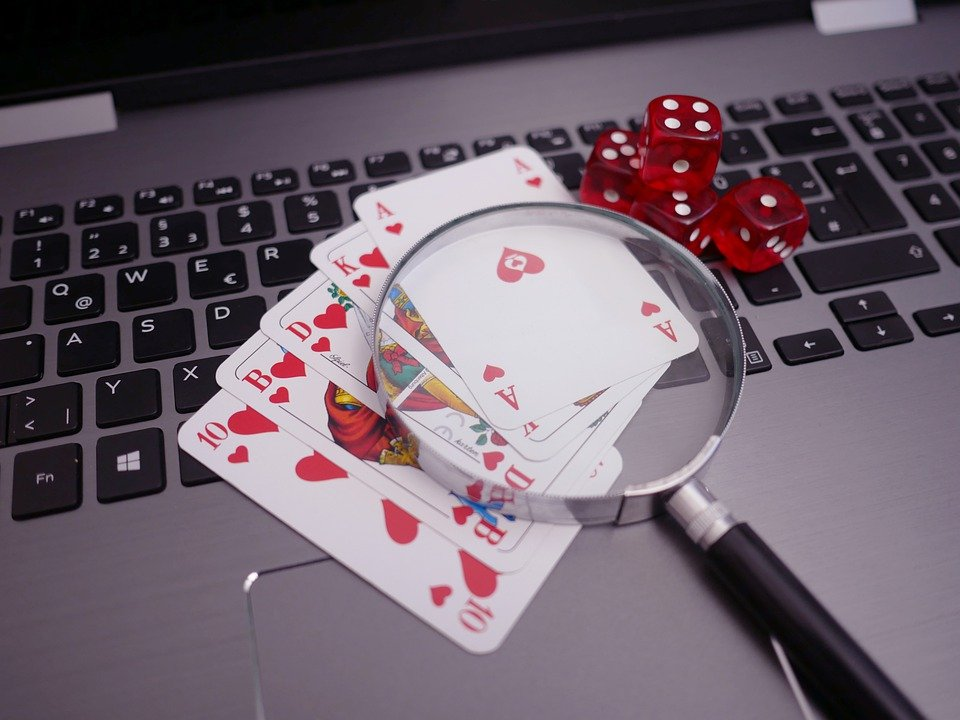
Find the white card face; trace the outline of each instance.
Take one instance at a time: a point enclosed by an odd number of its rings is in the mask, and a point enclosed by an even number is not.
[[[356,223],[315,246],[310,255],[312,263],[333,281],[340,285],[361,310],[369,316],[373,316],[383,283],[390,273],[390,265],[363,223]]]
[[[318,270],[262,317],[260,325],[262,332],[277,343],[289,349],[306,363],[358,399],[365,405],[382,413],[380,402],[371,386],[373,382],[370,347],[364,335],[366,321],[357,310],[353,300],[335,283]]]
[[[553,525],[535,557],[521,570],[510,574],[487,564],[432,529],[417,516],[383,496],[224,391],[219,393],[180,428],[179,446],[254,501],[464,649],[474,653],[490,653],[501,644],[578,531],[580,526]],[[619,470],[619,459],[613,455],[598,462],[595,473],[602,483]]]
[[[418,241],[437,227],[464,214],[495,205],[525,202],[571,202],[571,195],[538,154],[530,148],[515,146],[414,179],[360,195],[354,202],[354,210],[387,260],[393,264]]]
[[[579,229],[551,226],[530,226],[520,235],[514,227],[482,233],[438,250],[404,277],[403,288],[477,401],[485,418],[497,427],[514,428],[693,351],[699,343],[697,332],[624,245]]]

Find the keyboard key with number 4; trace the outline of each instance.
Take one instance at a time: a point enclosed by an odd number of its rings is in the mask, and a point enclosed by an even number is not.
[[[270,203],[266,201],[255,201],[241,204],[221,207],[218,211],[218,223],[221,243],[226,245],[271,238],[276,234],[273,213]]]
[[[148,428],[100,438],[97,443],[97,500],[102,503],[124,500],[162,491],[166,487],[163,432],[158,428]]]
[[[96,404],[96,423],[98,427],[104,428],[157,418],[161,412],[160,378],[157,369],[143,369],[130,372],[104,376],[97,379],[95,388]]]
[[[108,321],[63,329],[58,333],[57,371],[59,376],[67,376],[115,367],[120,363],[120,348],[119,327],[116,322]]]
[[[22,520],[74,509],[80,506],[82,499],[82,458],[80,444],[65,444],[32,451],[19,453],[14,460],[11,514],[14,520]]]

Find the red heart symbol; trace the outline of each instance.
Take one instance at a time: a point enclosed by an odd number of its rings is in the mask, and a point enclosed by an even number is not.
[[[482,454],[483,463],[487,470],[492,471],[496,469],[498,465],[505,457],[503,453],[498,451],[489,451]]]
[[[661,310],[660,306],[650,302],[644,301],[641,306],[641,312],[642,316],[646,317],[656,313],[659,313]]]
[[[536,255],[504,247],[497,268],[497,275],[499,279],[510,283],[517,282],[525,274],[536,274],[542,271],[545,266],[544,261]]]
[[[369,287],[371,283],[371,278],[369,274],[364,273],[360,276],[352,280],[352,284],[357,287]]]
[[[274,364],[271,368],[271,373],[274,377],[281,378],[305,377],[305,365],[301,360],[291,353],[287,352],[284,355],[283,359]]]
[[[471,593],[480,597],[488,597],[495,592],[499,573],[487,566],[465,551],[461,549],[459,553],[463,575],[467,586]]]
[[[276,391],[269,396],[269,401],[275,404],[281,404],[289,402],[289,394],[288,389],[284,386],[280,386]]]
[[[239,444],[233,453],[229,454],[227,459],[231,463],[246,463],[249,459],[248,451],[247,447]]]
[[[434,605],[438,607],[442,606],[446,600],[452,593],[450,586],[443,585],[441,586],[434,586],[430,587],[431,599]]]
[[[313,320],[314,325],[320,329],[328,329],[343,328],[347,327],[346,310],[338,303],[331,303],[323,313],[317,315]]]
[[[325,337],[320,337],[316,342],[311,345],[311,349],[315,352],[329,352],[331,348],[330,342],[329,338]]]
[[[399,222],[385,227],[386,231],[396,235],[398,235],[402,232],[403,228],[403,224]]]
[[[408,512],[388,499],[382,499],[382,506],[387,533],[394,542],[403,545],[410,543],[417,537],[418,532],[419,520]]]
[[[371,252],[360,255],[359,260],[363,266],[374,267],[388,268],[389,265],[379,248],[375,248]]]
[[[537,177],[530,178],[526,180],[526,183],[532,187],[539,188],[541,184],[541,179],[538,175]]]
[[[321,481],[346,478],[347,474],[344,470],[321,454],[315,451],[312,455],[306,456],[298,461],[295,467],[295,471],[298,477],[306,481]]]
[[[277,425],[249,406],[243,410],[233,413],[229,418],[227,424],[228,429],[240,435],[251,435],[268,432],[275,432],[279,429]]]
[[[452,512],[453,517],[458,525],[463,525],[473,513],[473,508],[467,505],[461,505],[454,508]]]
[[[491,382],[505,375],[503,368],[487,364],[483,372],[483,380],[487,382]]]
[[[466,487],[467,494],[470,499],[479,502],[482,496],[483,484],[482,480],[478,480]]]

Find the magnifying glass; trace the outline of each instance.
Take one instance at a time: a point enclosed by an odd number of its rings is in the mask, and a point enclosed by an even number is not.
[[[736,314],[718,280],[695,256],[662,234],[627,217],[598,208],[569,204],[519,204],[487,209],[457,219],[432,232],[400,259],[384,287],[373,322],[374,361],[380,395],[424,472],[482,511],[552,523],[629,523],[647,519],[665,510],[703,551],[710,566],[767,632],[777,639],[813,691],[829,705],[860,718],[920,718],[921,714],[748,525],[735,519],[700,481],[730,426],[742,394],[745,372],[744,344]],[[720,370],[680,373],[700,353],[716,356]],[[613,447],[622,459],[622,470],[614,480],[600,468]],[[440,425],[425,418],[440,406],[451,420]]]

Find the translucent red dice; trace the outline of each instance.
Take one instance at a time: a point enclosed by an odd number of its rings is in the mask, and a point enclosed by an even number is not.
[[[737,185],[721,198],[714,209],[700,225],[702,241],[712,240],[732,266],[745,272],[758,272],[779,264],[801,245],[809,223],[808,212],[796,193],[783,181],[770,177],[760,177]]]
[[[638,149],[639,134],[619,129],[604,131],[596,141],[590,157],[587,162],[580,188],[580,197],[583,202],[617,211],[626,214],[630,209],[634,192],[634,185],[640,165]]]
[[[716,193],[710,188],[691,194],[685,191],[660,192],[644,188],[638,191],[629,213],[633,217],[659,230],[685,247],[696,255],[700,255],[710,240],[704,240],[700,224],[717,203]]]
[[[648,105],[640,133],[640,149],[641,155],[640,182],[647,187],[663,191],[681,190],[691,193],[707,188],[715,173],[720,154],[722,138],[720,112],[712,103],[701,98],[683,95],[665,95],[652,100]]]

